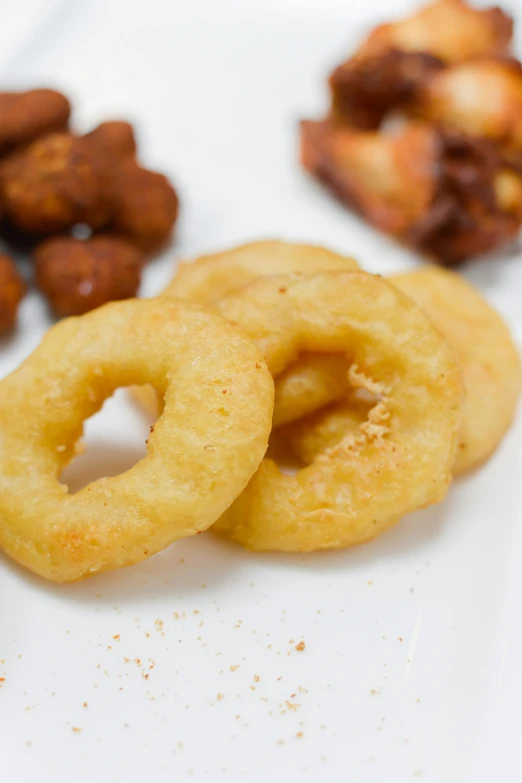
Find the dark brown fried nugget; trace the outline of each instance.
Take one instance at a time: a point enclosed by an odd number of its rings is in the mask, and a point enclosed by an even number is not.
[[[36,285],[46,295],[53,310],[59,315],[64,316],[82,314],[110,301],[130,298],[136,295],[140,282],[140,271],[144,260],[140,251],[120,238],[108,235],[99,235],[83,241],[68,237],[58,237],[47,240],[38,246],[34,256]]]
[[[111,231],[121,235],[145,252],[149,253],[160,249],[170,238],[178,216],[179,204],[177,193],[167,178],[162,174],[144,169],[133,162],[127,162],[118,171],[115,182],[115,212],[111,225]]]
[[[48,234],[68,229],[76,223],[85,223],[95,229],[106,225],[114,212],[113,171],[109,158],[87,140],[67,134],[52,134],[34,142],[29,148],[5,158],[0,168],[0,184],[2,199],[7,216],[14,226],[29,233]]]
[[[132,158],[136,155],[137,149],[136,141],[133,126],[126,121],[112,120],[100,124],[90,132],[83,137],[88,140],[105,151],[119,158]]]
[[[19,304],[26,292],[26,286],[15,265],[10,256],[0,253],[0,335],[12,329],[16,322],[18,308]]]
[[[0,92],[0,152],[4,153],[16,147],[26,145],[41,136],[54,132],[67,130],[71,109],[70,103],[67,98],[61,93],[51,89],[34,89],[24,92]]]

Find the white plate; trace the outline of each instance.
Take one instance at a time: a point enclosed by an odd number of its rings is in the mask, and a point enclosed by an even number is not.
[[[351,551],[302,557],[255,555],[206,535],[182,542],[139,566],[70,586],[50,586],[2,558],[0,569],[0,741],[3,781],[112,781],[270,779],[276,782],[302,779],[364,783],[402,783],[419,778],[426,783],[482,783],[517,779],[522,646],[518,599],[522,591],[521,482],[522,421],[520,417],[497,454],[478,474],[457,482],[443,505],[412,516],[374,543]],[[355,42],[352,7],[306,2],[299,13],[295,3],[187,2],[92,2],[60,5],[2,70],[3,85],[58,84],[74,97],[78,124],[86,129],[103,117],[122,114],[137,119],[144,162],[170,173],[183,195],[183,211],[174,256],[188,256],[256,237],[273,236],[320,242],[356,255],[372,271],[389,272],[415,265],[418,260],[353,218],[301,173],[295,159],[297,119],[320,114],[326,103],[325,74]],[[88,424],[88,455],[72,469],[77,480],[127,467],[142,451],[148,422],[121,395]],[[519,340],[522,336],[522,257],[513,253],[508,259],[479,263],[465,272],[506,317]],[[49,324],[43,302],[33,293],[23,304],[19,334],[0,346],[0,375],[10,371],[32,349]],[[171,274],[171,253],[148,268],[143,293],[154,294]],[[301,639],[307,644],[304,653],[294,649]]]

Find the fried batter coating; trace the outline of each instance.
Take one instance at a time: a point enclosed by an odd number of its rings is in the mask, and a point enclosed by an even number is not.
[[[483,9],[474,8],[462,0],[436,0],[434,2],[421,8],[411,16],[400,21],[380,25],[374,28],[359,50],[359,54],[375,54],[389,48],[394,48],[409,52],[425,52],[448,62],[455,62],[485,54],[505,53],[509,47],[513,32],[513,20],[498,7]]]
[[[277,274],[291,274],[295,272],[311,275],[321,271],[358,268],[357,262],[352,258],[341,255],[321,246],[275,240],[260,240],[208,255],[202,256],[188,262],[181,262],[177,267],[173,278],[163,293],[207,306],[260,277]]]
[[[512,422],[520,393],[522,380],[521,361],[506,324],[475,289],[459,275],[434,267],[427,267],[416,271],[391,277],[390,281],[422,308],[453,350],[460,365],[466,392],[464,412],[454,470],[455,475],[460,475],[480,466],[494,453]],[[351,432],[355,432],[368,418],[369,402],[357,398],[352,389],[341,403],[333,404],[283,428],[280,432],[281,436],[305,464],[311,464],[320,453],[334,446]],[[343,375],[334,367],[339,381],[343,381]]]
[[[372,409],[367,424],[356,438],[351,432],[338,444],[295,475],[283,474],[275,463],[266,457],[241,495],[215,524],[214,531],[226,535],[252,550],[303,551],[349,546],[371,540],[395,523],[405,513],[442,500],[449,486],[461,414],[461,377],[450,348],[419,308],[382,278],[357,271],[343,271],[302,278],[268,277],[258,280],[218,304],[219,310],[259,347],[276,379],[301,350],[344,354],[350,365],[349,373],[354,385],[364,382],[382,398]]]
[[[87,140],[64,133],[51,135],[36,141],[24,151],[11,155],[3,161],[0,171],[0,183],[6,215],[17,228],[36,234],[48,234],[68,229],[76,223],[85,223],[94,228],[100,228],[108,222],[114,210],[111,176],[112,169],[107,164],[107,156],[102,154]]]
[[[416,97],[411,108],[419,116],[452,129],[491,139],[501,144],[507,158],[522,166],[522,65],[513,59],[482,58],[443,69],[434,74],[419,86]]]
[[[4,153],[15,147],[28,144],[39,137],[49,133],[67,130],[71,109],[68,99],[61,93],[51,89],[35,89],[25,92],[0,92],[0,152]]]
[[[101,123],[84,137],[117,158],[132,158],[136,155],[137,149],[133,126],[129,122],[113,120]]]
[[[429,125],[411,121],[396,133],[362,132],[336,126],[330,122],[302,122],[301,155],[303,167],[325,184],[346,204],[358,212],[376,227],[433,256],[441,263],[452,265],[472,256],[495,248],[516,235],[522,221],[522,178],[503,167],[491,144],[459,134],[444,133]]]
[[[145,252],[152,252],[161,248],[170,238],[178,216],[179,204],[177,193],[167,178],[162,174],[144,169],[133,162],[127,162],[119,171],[116,177],[115,188],[116,209],[110,228],[116,233],[120,234]]]
[[[331,115],[332,119],[346,125],[365,130],[377,129],[388,112],[407,108],[417,94],[420,85],[424,84],[430,76],[444,68],[442,60],[430,54],[422,52],[407,52],[391,48],[372,54],[356,55],[335,69],[329,80],[332,99]]]
[[[143,561],[181,538],[203,532],[231,505],[257,468],[267,448],[273,404],[273,381],[258,349],[221,317],[189,304],[162,297],[111,303],[83,316],[63,320],[49,330],[38,347],[18,369],[0,382],[0,546],[9,556],[41,576],[57,582],[72,581]],[[85,420],[95,414],[115,389],[133,384],[151,384],[165,400],[164,411],[147,438],[147,453],[135,466],[116,476],[101,478],[73,494],[59,478],[63,469],[75,455]]]
[[[143,262],[143,257],[139,250],[120,238],[108,235],[98,235],[84,241],[68,237],[61,237],[49,239],[38,246],[35,253],[35,273],[37,286],[47,297],[53,310],[62,316],[82,314],[110,301],[127,299],[136,295],[140,282],[140,272]]]
[[[16,322],[18,306],[26,291],[26,286],[10,256],[0,253],[0,334],[7,332],[13,328]]]

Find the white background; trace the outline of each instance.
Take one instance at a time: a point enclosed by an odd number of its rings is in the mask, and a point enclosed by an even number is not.
[[[456,482],[444,504],[410,517],[378,541],[352,551],[305,556],[255,555],[206,535],[179,543],[142,565],[75,585],[53,586],[23,571],[4,558],[0,559],[0,747],[3,781],[37,781],[260,780],[320,780],[356,783],[478,783],[517,779],[522,641],[518,607],[522,586],[520,417],[498,453],[480,473]],[[354,45],[365,25],[393,15],[391,3],[301,2],[101,2],[32,2],[1,5],[2,41],[0,76],[3,88],[49,83],[64,88],[74,98],[76,126],[85,130],[104,117],[123,115],[136,120],[144,162],[167,172],[179,187],[183,209],[175,247],[148,268],[142,293],[153,295],[170,276],[175,259],[264,236],[316,241],[357,256],[366,269],[385,273],[415,266],[419,260],[350,216],[299,170],[296,160],[297,119],[321,114],[326,104],[325,75]],[[129,466],[141,453],[149,423],[122,395],[87,425],[89,449],[68,475],[71,485]],[[521,341],[522,257],[517,249],[492,262],[478,262],[464,272],[505,315]],[[31,350],[50,323],[44,304],[35,293],[24,301],[16,339],[0,343],[0,375],[10,371]],[[394,13],[411,5],[393,2]]]

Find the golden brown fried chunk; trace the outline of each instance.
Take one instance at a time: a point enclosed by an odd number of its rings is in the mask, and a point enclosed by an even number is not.
[[[110,301],[130,298],[136,295],[140,282],[140,271],[143,261],[140,251],[118,237],[100,235],[84,241],[66,237],[51,238],[38,246],[35,256],[36,284],[47,297],[54,311],[61,316],[82,314]]]
[[[482,58],[443,69],[434,74],[419,86],[412,108],[419,116],[452,129],[491,139],[500,144],[507,158],[522,165],[522,66],[517,61],[510,59]]]
[[[0,335],[12,329],[16,322],[18,306],[26,291],[26,287],[11,257],[0,252]]]
[[[0,151],[5,152],[17,146],[26,145],[41,136],[53,132],[63,131],[67,129],[71,108],[69,101],[62,93],[49,89],[36,89],[25,92],[0,92]]]
[[[359,51],[365,54],[376,54],[390,47],[409,52],[422,52],[431,54],[447,62],[456,62],[485,54],[504,53],[508,51],[513,31],[513,20],[498,7],[483,9],[474,8],[462,0],[436,0],[404,20],[380,25],[371,32]]]
[[[326,185],[346,204],[358,212],[376,227],[433,256],[441,263],[452,265],[472,256],[495,248],[517,234],[522,220],[522,178],[514,172],[504,169],[491,144],[459,134],[446,134],[426,124],[410,122],[394,134],[356,131],[336,127],[330,122],[303,122],[301,138],[301,155],[303,166]]]
[[[144,169],[132,162],[128,162],[119,171],[116,178],[115,189],[116,207],[111,229],[145,252],[153,252],[162,247],[170,237],[177,219],[179,204],[176,192],[167,178],[162,174]]]
[[[131,158],[135,156],[137,149],[133,126],[129,123],[125,121],[108,121],[100,124],[84,137],[92,142],[116,158]]]
[[[76,223],[87,223],[93,228],[99,228],[107,223],[114,211],[112,190],[111,167],[107,165],[107,158],[87,140],[67,134],[53,134],[35,142],[24,151],[9,156],[2,164],[0,171],[2,198],[7,216],[15,227],[31,233],[46,234],[68,229]]]
[[[444,67],[443,62],[438,58],[426,53],[416,52],[407,52],[392,48],[377,53],[357,55],[336,68],[330,77],[329,81],[332,97],[332,119],[359,129],[376,129],[388,111],[407,108],[421,85],[432,75]]]
[[[330,187],[342,201],[363,215],[368,221],[382,230],[397,235],[402,235],[425,214],[433,198],[435,170],[437,152],[435,135],[430,128],[419,123],[411,123],[399,134],[394,136],[371,132],[361,132],[337,128],[327,122],[304,121],[301,127],[301,156],[303,167]]]

